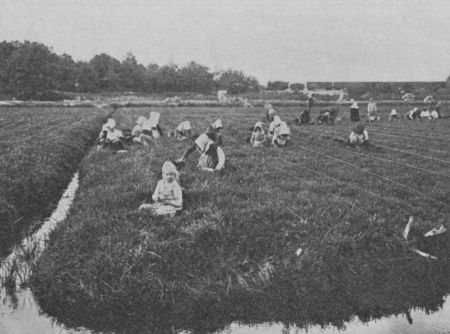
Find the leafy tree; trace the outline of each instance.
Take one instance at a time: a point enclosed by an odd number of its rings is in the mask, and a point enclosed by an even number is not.
[[[95,73],[96,80],[95,85],[100,91],[117,91],[121,89],[120,80],[120,74],[121,66],[120,62],[116,59],[104,53],[94,56],[89,63]]]
[[[206,93],[211,91],[214,87],[213,74],[209,72],[207,67],[196,63],[192,61],[184,67],[179,70],[179,90],[184,91]]]
[[[66,54],[60,55],[62,56],[57,56],[57,61],[55,64],[55,71],[52,76],[53,76],[54,85],[58,90],[65,91],[74,91],[76,83],[76,64],[73,60],[71,56]]]
[[[120,75],[120,79],[121,87],[128,90],[137,91],[141,91],[145,90],[146,70],[145,66],[137,62],[135,57],[132,53],[128,53],[124,59],[121,64]]]
[[[226,71],[221,73],[216,76],[216,88],[223,90],[227,90],[231,94],[235,94],[244,93],[250,91],[259,91],[259,86],[258,82],[256,78],[250,76],[246,76],[242,71],[230,70]]]
[[[175,64],[170,64],[162,67],[158,70],[156,80],[157,85],[156,86],[156,90],[159,92],[171,92],[178,91],[179,78],[178,75],[178,68]]]
[[[98,81],[97,77],[97,73],[94,69],[93,65],[89,63],[80,61],[76,63],[75,70],[75,78],[76,76],[75,85],[75,91],[86,93],[91,92],[98,92],[99,90],[96,84]]]
[[[8,42],[4,41],[0,43],[0,90],[7,91],[9,87],[10,77],[10,69],[8,66],[8,61],[12,54],[19,48],[20,44],[19,42]]]
[[[8,90],[16,96],[20,98],[39,98],[45,95],[49,91],[56,88],[53,78],[58,60],[57,56],[48,49],[45,45],[38,43],[26,41],[22,44],[9,56],[6,64],[8,75]]]
[[[158,90],[158,83],[157,85],[158,77],[158,73],[160,69],[159,65],[155,64],[149,64],[147,67],[145,77],[144,85],[147,92],[154,92]]]

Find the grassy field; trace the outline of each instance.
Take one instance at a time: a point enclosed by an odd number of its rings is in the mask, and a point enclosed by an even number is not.
[[[70,180],[80,161],[98,134],[102,121],[105,117],[105,112],[95,108],[69,110],[61,108],[0,108],[0,258],[6,255],[10,247],[19,240],[27,230],[35,228],[45,214],[49,214]]]
[[[139,215],[136,210],[142,202],[148,200],[161,175],[160,169],[165,160],[178,158],[189,143],[165,137],[162,148],[134,147],[127,154],[116,154],[106,151],[91,151],[80,166],[81,182],[69,219],[55,230],[33,278],[34,291],[45,311],[68,324],[127,332],[139,329],[170,332],[171,328],[208,332],[234,321],[253,323],[265,321],[281,321],[305,327],[311,324],[342,326],[356,314],[363,320],[404,312],[413,307],[434,311],[442,304],[443,296],[450,291],[448,254],[446,248],[436,247],[448,241],[445,236],[420,245],[422,250],[434,252],[441,260],[429,261],[410,252],[411,243],[403,240],[401,235],[409,216],[414,215],[418,222],[415,230],[424,231],[449,221],[450,185],[449,118],[438,121],[384,122],[368,125],[372,148],[358,150],[349,148],[332,139],[347,137],[351,126],[347,110],[342,109],[343,120],[332,126],[294,126],[299,108],[277,108],[282,118],[291,122],[292,145],[282,149],[272,148],[251,149],[244,143],[250,127],[264,116],[263,108],[151,108],[161,112],[161,124],[172,129],[183,120],[190,120],[197,132],[203,131],[209,123],[220,117],[224,122],[224,151],[227,156],[226,169],[222,174],[203,173],[195,168],[198,156],[194,152],[182,171],[180,184],[184,189],[184,207],[182,214],[172,219]],[[114,117],[120,127],[132,127],[138,116],[149,112],[149,108],[124,108],[117,111]],[[295,255],[299,247],[304,251],[300,256]],[[399,107],[401,114],[407,107]]]

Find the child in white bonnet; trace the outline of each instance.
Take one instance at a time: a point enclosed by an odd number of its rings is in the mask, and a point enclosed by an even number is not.
[[[159,181],[155,190],[152,196],[153,204],[143,204],[139,207],[139,211],[146,210],[151,210],[152,215],[169,215],[170,217],[174,217],[177,211],[182,210],[182,190],[178,182],[179,173],[173,162],[167,161],[162,165],[162,173],[163,179]]]
[[[251,142],[252,147],[258,147],[263,146],[266,142],[266,138],[265,133],[262,126],[262,122],[259,121],[254,124],[252,135],[250,139],[250,144]]]

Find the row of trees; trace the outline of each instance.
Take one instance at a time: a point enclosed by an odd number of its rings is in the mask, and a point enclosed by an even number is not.
[[[123,92],[130,91],[144,93],[185,92],[210,93],[219,89],[225,89],[232,93],[241,93],[259,90],[259,85],[257,79],[246,75],[241,71],[229,70],[219,73],[211,73],[208,68],[193,61],[182,67],[172,64],[161,66],[157,64],[150,64],[146,66],[138,63],[134,55],[129,53],[120,61],[104,53],[94,56],[89,62],[81,61],[75,62],[69,54],[57,55],[49,48],[41,43],[31,42],[10,42],[2,41],[0,45],[0,92],[22,99],[40,99],[57,98],[60,92],[96,93],[101,92]]]

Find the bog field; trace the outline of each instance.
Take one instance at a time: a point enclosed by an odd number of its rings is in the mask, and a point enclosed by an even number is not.
[[[80,161],[97,137],[99,128],[105,117],[105,112],[92,108],[80,108],[69,110],[65,108],[37,108],[8,107],[0,109],[0,258],[7,254],[10,247],[19,241],[29,230],[33,230],[43,217],[50,213],[70,180]]]
[[[180,184],[183,189],[183,211],[173,218],[153,217],[137,212],[138,206],[149,200],[159,179],[164,161],[178,159],[191,143],[164,136],[161,145],[149,147],[132,145],[127,153],[91,149],[93,141],[108,110],[90,109],[64,109],[40,111],[41,121],[26,122],[27,117],[36,117],[33,110],[0,110],[1,114],[18,120],[0,124],[2,163],[10,169],[1,169],[0,180],[19,193],[24,193],[16,184],[23,181],[19,175],[35,178],[41,189],[57,196],[60,192],[49,187],[62,176],[29,159],[34,154],[41,159],[66,159],[77,151],[83,156],[66,163],[71,166],[61,183],[65,183],[76,168],[80,174],[80,186],[67,220],[61,223],[52,234],[47,248],[36,264],[31,285],[42,310],[67,326],[122,333],[190,331],[194,333],[207,333],[225,328],[229,323],[257,324],[265,322],[279,322],[305,328],[314,325],[342,327],[357,315],[363,322],[417,309],[433,312],[439,309],[450,290],[450,268],[447,233],[428,239],[403,239],[402,234],[410,216],[415,218],[413,230],[418,235],[442,224],[448,228],[450,213],[450,117],[432,121],[386,121],[391,106],[385,106],[382,122],[367,124],[371,146],[359,149],[349,147],[335,139],[347,139],[351,127],[348,108],[341,108],[338,121],[333,125],[295,126],[300,107],[275,107],[281,118],[291,124],[291,144],[284,148],[269,147],[251,148],[246,140],[254,123],[265,118],[263,107],[249,109],[228,107],[185,107],[119,108],[112,114],[119,129],[132,128],[138,117],[155,110],[161,113],[160,123],[165,133],[187,119],[200,134],[218,117],[224,122],[223,147],[226,157],[225,170],[219,173],[202,172],[196,168],[198,153],[191,153],[181,171]],[[50,137],[36,140],[28,128],[31,123]],[[413,252],[413,247],[436,256],[437,260],[428,259]],[[9,221],[17,220],[23,214],[16,208]],[[399,113],[404,114],[407,106],[398,106]],[[44,163],[54,167],[59,164],[49,160]],[[36,207],[49,207],[47,200]],[[15,133],[3,135],[15,127]],[[68,134],[75,135],[60,143]],[[313,119],[320,109],[314,108]],[[22,164],[17,170],[13,164]]]

